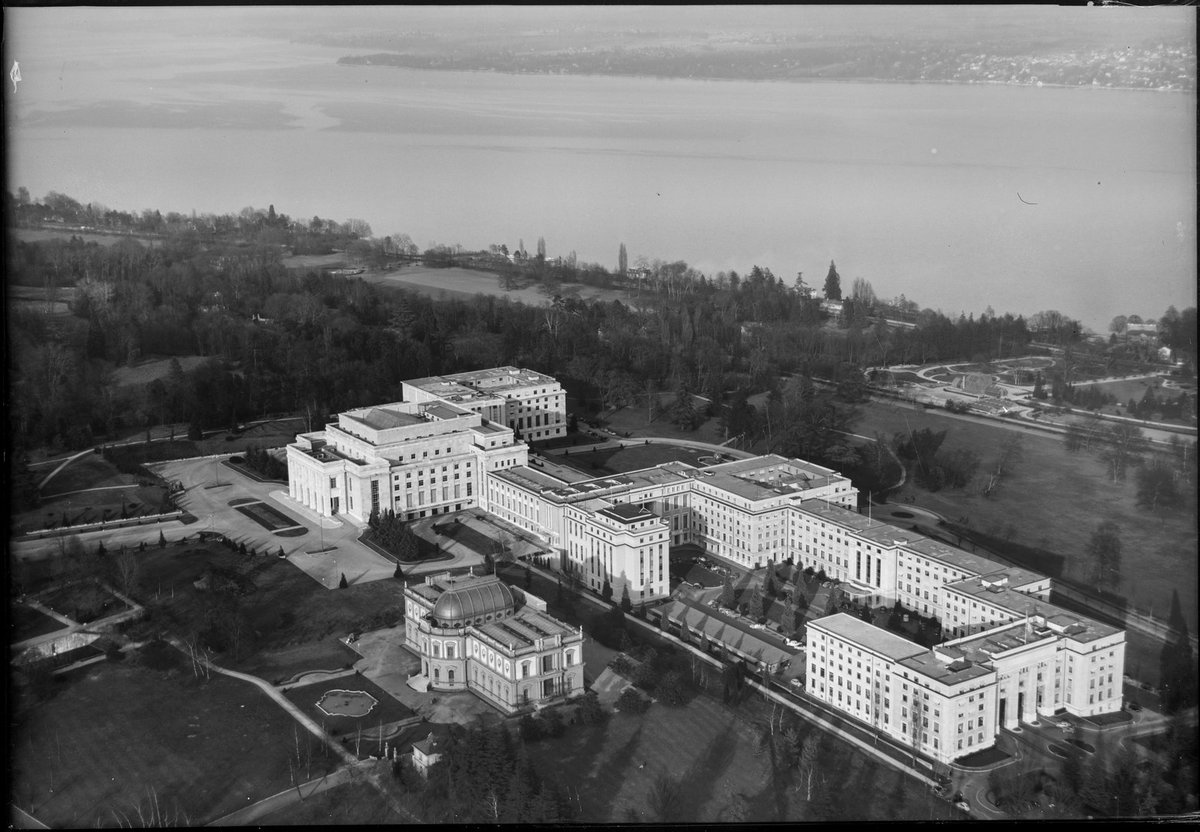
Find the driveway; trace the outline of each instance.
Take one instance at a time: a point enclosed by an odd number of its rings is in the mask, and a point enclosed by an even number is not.
[[[336,589],[343,573],[350,583],[389,579],[394,575],[395,563],[356,541],[362,529],[347,520],[322,518],[290,498],[282,483],[256,481],[220,463],[221,459],[213,457],[169,461],[153,465],[154,470],[165,479],[180,481],[184,490],[178,499],[179,505],[200,520],[188,528],[188,534],[204,530],[219,531],[232,539],[274,554],[281,549],[291,562],[329,589]],[[298,537],[282,537],[265,528],[228,504],[235,499],[256,499],[295,520],[296,525],[305,526],[306,533]]]

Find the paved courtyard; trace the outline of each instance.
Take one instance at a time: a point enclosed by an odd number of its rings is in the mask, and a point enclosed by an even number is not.
[[[468,724],[481,717],[486,721],[501,718],[501,713],[474,695],[466,692],[418,692],[407,685],[408,678],[420,672],[420,662],[417,656],[404,647],[404,627],[393,627],[362,634],[350,647],[363,657],[355,663],[355,669],[403,704],[429,722]]]

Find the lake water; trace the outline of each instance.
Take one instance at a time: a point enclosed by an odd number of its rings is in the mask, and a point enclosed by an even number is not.
[[[269,205],[294,217],[364,218],[378,235],[406,232],[422,247],[435,242],[534,248],[541,235],[551,257],[576,251],[580,260],[615,266],[621,241],[635,259],[683,260],[707,273],[762,265],[791,281],[799,270],[819,289],[832,258],[847,289],[856,276],[871,281],[879,297],[905,296],[948,313],[1060,310],[1103,332],[1114,314],[1158,317],[1167,306],[1196,304],[1195,96],[1191,94],[988,86],[772,83],[450,73],[334,65],[345,51],[205,29],[184,37],[145,27],[93,36],[86,28],[22,11],[6,18],[9,59],[20,59],[23,79],[15,95],[7,86],[10,190],[24,184],[36,197],[52,190],[126,210],[230,212]]]

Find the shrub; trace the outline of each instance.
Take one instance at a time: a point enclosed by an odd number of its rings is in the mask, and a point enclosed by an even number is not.
[[[597,724],[603,721],[606,715],[599,701],[598,694],[593,690],[589,690],[584,696],[580,703],[580,718],[586,724]]]
[[[542,726],[536,718],[526,713],[519,721],[519,732],[522,740],[528,742],[533,742],[538,740],[543,736]]]
[[[616,703],[619,710],[625,713],[640,714],[648,710],[650,703],[640,694],[633,688],[627,688],[621,695]]]
[[[555,708],[544,712],[542,715],[543,729],[546,735],[553,738],[561,736],[565,730],[565,724],[561,712]]]
[[[141,664],[151,670],[164,671],[175,668],[180,664],[182,657],[176,649],[162,639],[155,639],[142,647],[139,652],[138,657]]]

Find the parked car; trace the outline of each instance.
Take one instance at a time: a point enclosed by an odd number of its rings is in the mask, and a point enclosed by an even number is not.
[[[796,677],[788,681],[789,686],[799,689],[803,688],[804,684],[802,678]]]
[[[1141,711],[1142,707],[1139,703],[1135,702],[1128,702],[1127,705],[1128,710],[1134,712]]]

